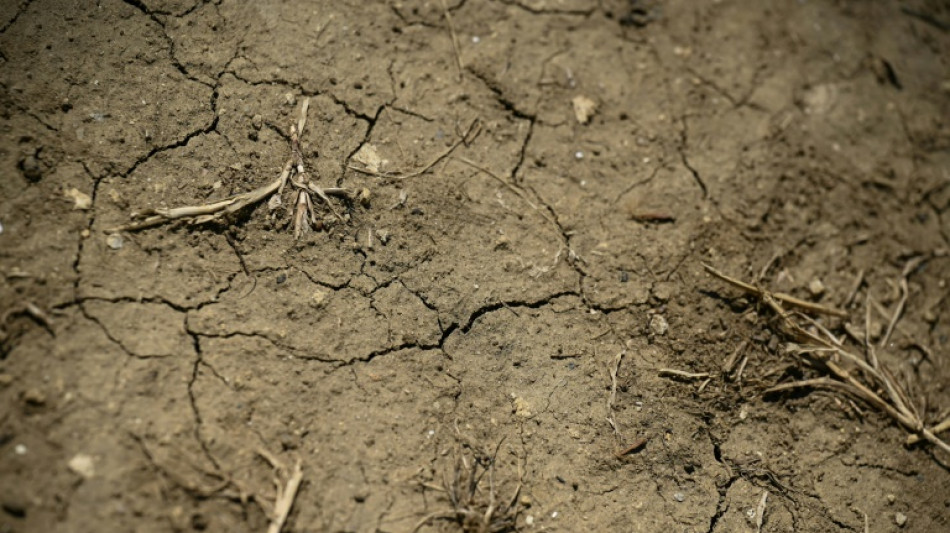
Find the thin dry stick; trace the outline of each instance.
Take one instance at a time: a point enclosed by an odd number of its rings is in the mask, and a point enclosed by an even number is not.
[[[614,420],[612,411],[614,402],[616,398],[617,384],[617,376],[621,362],[625,353],[625,350],[621,350],[615,357],[614,364],[610,369],[611,387],[607,402],[607,420],[617,435],[622,438],[622,436]]]
[[[454,24],[445,0],[441,0],[441,2],[444,14],[450,33],[455,55],[458,77],[458,81],[462,82],[462,77],[463,67],[458,38],[454,26]]]
[[[423,174],[429,171],[437,164],[447,157],[462,144],[469,144],[477,137],[481,130],[481,124],[480,119],[476,118],[470,124],[468,128],[460,137],[457,141],[426,165],[414,171],[402,174],[391,174],[360,167],[351,164],[346,167],[361,173],[378,177],[399,180],[409,179]]]
[[[950,430],[950,418],[948,418],[935,425],[930,429],[934,434],[938,434],[948,430]],[[908,436],[907,440],[907,444],[914,444],[920,441],[921,439],[917,434],[912,435]]]
[[[658,371],[660,377],[668,377],[686,380],[692,380],[705,379],[711,376],[706,372],[694,373],[673,369],[664,368]]]
[[[890,320],[885,333],[881,340],[879,347],[883,348],[887,345],[899,319],[903,313],[909,294],[907,279],[910,274],[926,259],[926,256],[919,256],[909,260],[902,271],[901,277],[899,281],[899,285],[901,296],[896,308]]]
[[[818,304],[802,300],[787,294],[781,293],[768,293],[775,299],[792,306],[805,310],[817,313],[844,318],[848,317],[847,311],[832,308]],[[716,277],[748,293],[761,297],[767,292],[764,290],[726,275],[707,264],[703,263],[705,270]]]
[[[865,273],[864,269],[860,269],[858,273],[852,286],[847,296],[841,305],[842,308],[846,308],[850,306],[857,294],[864,280]]]
[[[278,484],[278,493],[275,501],[274,516],[268,529],[268,533],[280,533],[292,508],[303,477],[301,460],[297,459],[293,471],[285,486],[281,488]]]

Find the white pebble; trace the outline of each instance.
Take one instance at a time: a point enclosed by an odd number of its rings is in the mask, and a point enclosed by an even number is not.
[[[685,495],[681,492],[678,492],[674,493],[673,497],[677,502],[681,502],[685,501]]]
[[[480,42],[480,37],[478,36],[472,36],[472,43],[477,44]]]
[[[583,159],[584,157],[584,153],[581,151],[579,150],[574,153],[574,157],[579,160]]]
[[[525,519],[525,524],[529,526],[533,525],[534,521],[534,517],[531,515],[527,515]]]
[[[110,234],[106,240],[107,244],[110,248],[114,250],[118,250],[122,248],[124,244],[124,240],[122,236],[116,233],[117,234]]]
[[[906,525],[908,518],[904,513],[899,512],[895,514],[895,522],[899,527],[903,527]]]
[[[21,444],[17,444],[14,448],[14,452],[18,455],[25,455],[27,452],[27,448],[25,445]]]

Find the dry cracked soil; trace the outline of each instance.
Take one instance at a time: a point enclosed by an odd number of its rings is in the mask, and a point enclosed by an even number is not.
[[[427,0],[383,1],[5,0],[0,9],[0,532],[265,531],[276,517],[275,502],[299,459],[303,476],[282,532],[478,531],[477,519],[457,513],[451,500],[472,466],[485,472],[467,505],[483,513],[494,497],[499,531],[817,532],[950,531],[949,456],[929,444],[906,445],[907,431],[868,403],[820,386],[766,394],[769,386],[822,377],[821,369],[801,362],[768,306],[705,272],[704,262],[739,279],[848,311],[849,319],[818,319],[835,335],[886,341],[876,354],[905,387],[928,425],[947,417],[950,400],[950,8],[945,1]],[[330,220],[323,202],[314,201],[320,227],[295,240],[287,210],[264,202],[207,224],[172,223],[139,231],[107,233],[137,210],[212,202],[272,182],[287,159],[289,132],[306,99],[310,103],[301,145],[316,185],[370,190],[369,204],[333,201],[345,220]],[[409,179],[393,178],[439,159],[429,170]],[[481,130],[460,144],[460,135],[476,119]]]

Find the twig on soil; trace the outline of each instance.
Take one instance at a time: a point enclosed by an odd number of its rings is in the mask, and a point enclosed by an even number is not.
[[[704,262],[703,266],[706,271],[718,278],[748,293],[762,298],[764,294],[768,294],[774,299],[795,307],[811,312],[844,318],[848,317],[847,311],[836,309],[799,299],[793,296],[782,293],[771,293],[752,285],[728,276],[722,273]]]
[[[643,447],[649,440],[645,437],[641,437],[629,445],[616,452],[614,454],[618,459],[622,459],[623,457],[629,454],[637,451]]]
[[[659,377],[666,377],[689,381],[710,378],[710,374],[706,372],[694,373],[673,369],[659,369]]]
[[[896,308],[888,324],[888,326],[878,347],[883,348],[887,345],[899,319],[903,313],[909,294],[907,279],[910,274],[926,259],[926,256],[919,256],[909,260],[902,271],[901,277],[899,281],[899,285],[901,296]]]
[[[298,458],[285,483],[281,483],[280,478],[281,474],[286,472],[286,467],[274,455],[263,449],[258,449],[257,453],[266,460],[275,470],[275,484],[277,491],[274,504],[273,516],[271,516],[271,522],[268,528],[268,533],[280,533],[292,508],[303,477],[302,462]]]
[[[764,491],[761,498],[759,503],[756,509],[756,532],[761,533],[762,528],[764,521],[764,514],[765,514],[768,496],[768,491]]]
[[[45,328],[51,335],[56,336],[51,319],[48,314],[35,304],[31,302],[27,301],[18,306],[7,310],[0,317],[0,341],[4,340],[7,334],[5,328],[7,322],[11,317],[19,315],[26,315],[33,319]]]
[[[623,438],[613,417],[613,405],[616,398],[617,386],[617,373],[618,375],[620,365],[625,354],[625,350],[621,350],[615,357],[613,366],[609,370],[611,381],[611,387],[606,406],[607,414],[606,420],[610,425],[617,436]]]
[[[427,172],[457,149],[462,144],[468,145],[478,136],[481,131],[481,122],[479,118],[474,118],[467,129],[466,129],[453,144],[437,156],[427,164],[417,170],[401,174],[392,174],[378,171],[349,164],[346,168],[365,174],[388,179],[401,180],[412,178],[423,174]]]
[[[295,188],[294,234],[297,238],[312,225],[316,225],[310,193],[316,194],[339,220],[344,220],[333,207],[328,196],[342,197],[350,201],[358,200],[365,205],[368,194],[367,189],[355,190],[340,188],[323,189],[309,181],[299,141],[307,121],[307,112],[309,108],[309,97],[302,102],[298,120],[291,127],[291,155],[284,165],[279,176],[272,181],[254,190],[233,195],[222,200],[205,204],[172,208],[154,208],[132,213],[132,222],[107,229],[106,234],[124,231],[135,231],[159,225],[176,220],[185,220],[194,225],[210,222],[237,212],[247,207],[257,204],[270,196],[269,206],[274,209],[282,205],[280,196],[289,182]]]
[[[862,268],[858,273],[852,286],[847,296],[843,302],[842,301],[841,307],[844,309],[848,308],[854,300],[864,281],[865,272]]]
[[[455,29],[453,21],[445,0],[441,0],[441,3],[450,34],[454,50],[458,76],[458,81],[461,82],[462,78],[463,67],[458,38]]]

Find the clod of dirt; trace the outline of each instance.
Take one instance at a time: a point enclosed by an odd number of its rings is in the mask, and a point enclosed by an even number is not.
[[[19,167],[25,178],[32,182],[36,182],[40,180],[43,175],[41,163],[34,155],[28,155],[19,161]]]
[[[809,291],[812,295],[816,297],[820,296],[824,293],[826,289],[823,283],[820,279],[814,278],[816,279],[812,279],[808,286]]]
[[[45,394],[40,390],[36,388],[31,388],[24,392],[23,397],[24,402],[29,405],[36,406],[42,406],[46,404],[47,399]]]
[[[669,328],[667,320],[661,315],[654,315],[650,321],[650,329],[653,334],[658,336],[662,336],[666,334]]]
[[[596,112],[597,107],[597,103],[588,97],[582,95],[578,95],[572,99],[573,108],[576,120],[581,124],[587,124]]]
[[[383,162],[382,158],[379,156],[375,146],[366,142],[352,158],[353,160],[362,165],[368,170],[375,173],[380,172]]]

